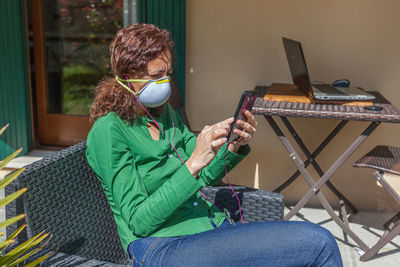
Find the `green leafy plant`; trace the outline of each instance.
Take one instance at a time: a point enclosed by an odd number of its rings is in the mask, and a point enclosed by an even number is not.
[[[0,248],[1,252],[0,259],[0,266],[16,266],[21,263],[44,247],[49,242],[49,234],[44,232],[40,233],[23,243],[10,250],[8,249],[15,243],[15,239],[27,225],[23,224],[3,242],[0,242]],[[0,181],[0,189],[4,188],[18,177],[26,168],[21,168],[9,174]],[[0,200],[0,207],[3,207],[19,197],[25,192],[27,191],[27,188],[23,188],[7,196]],[[6,227],[24,218],[26,214],[21,214],[3,221],[0,221],[0,228]],[[14,158],[23,150],[20,148],[0,162],[0,171]],[[52,255],[53,254],[47,254],[24,266],[35,266]],[[8,128],[8,124],[0,129],[0,135]]]

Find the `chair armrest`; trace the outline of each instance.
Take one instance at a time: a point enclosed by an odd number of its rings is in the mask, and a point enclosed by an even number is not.
[[[280,220],[283,220],[284,204],[284,198],[281,194],[250,188],[243,186],[232,186],[239,199],[241,204],[242,216],[245,222],[256,222]],[[233,220],[238,221],[240,220],[239,207],[236,197],[231,190],[229,186],[214,187],[212,186],[206,186],[201,190],[203,194],[219,208],[222,209],[226,208],[230,213]]]

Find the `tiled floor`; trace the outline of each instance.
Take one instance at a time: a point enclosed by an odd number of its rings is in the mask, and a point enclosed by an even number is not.
[[[353,241],[343,233],[342,229],[333,221],[325,210],[312,208],[303,208],[298,215],[293,218],[293,220],[302,220],[309,221],[316,223],[329,230],[335,237],[342,255],[343,263],[345,267],[378,267],[382,266],[387,267],[396,267],[400,266],[400,236],[398,236],[383,248],[381,250],[374,258],[367,262],[361,262],[359,259],[358,249]],[[350,218],[350,228],[370,247],[376,243],[383,231],[381,225],[393,216],[395,213],[369,211],[361,211]],[[286,207],[285,213],[289,211]]]

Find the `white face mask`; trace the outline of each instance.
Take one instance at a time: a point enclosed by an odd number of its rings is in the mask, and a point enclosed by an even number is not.
[[[170,76],[163,77],[159,79],[154,80],[132,79],[122,79],[116,76],[116,80],[127,90],[134,94],[140,103],[146,106],[151,108],[160,106],[165,103],[168,99],[171,93]],[[135,92],[129,87],[122,82],[128,82],[145,82],[146,84],[139,92]]]

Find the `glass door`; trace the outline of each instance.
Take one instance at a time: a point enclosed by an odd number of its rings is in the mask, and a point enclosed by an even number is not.
[[[38,135],[39,143],[43,145],[52,145],[69,146],[85,139],[91,127],[88,116],[96,84],[105,76],[109,74],[109,54],[108,47],[118,29],[124,25],[136,22],[136,1],[130,0],[31,0],[31,6],[34,53],[34,65],[33,69],[35,81]]]

